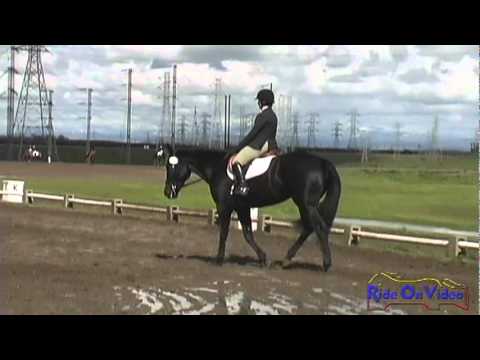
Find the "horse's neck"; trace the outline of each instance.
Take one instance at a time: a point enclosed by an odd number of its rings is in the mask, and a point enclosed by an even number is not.
[[[220,153],[208,152],[194,152],[192,151],[178,156],[183,156],[187,160],[191,167],[193,172],[195,173],[208,183],[210,183],[214,176],[215,169],[219,166],[219,162],[223,162],[224,158],[224,154],[219,152]]]

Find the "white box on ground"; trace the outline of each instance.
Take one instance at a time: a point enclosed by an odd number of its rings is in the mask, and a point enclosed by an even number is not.
[[[250,213],[251,213],[252,227],[252,231],[256,231],[257,230],[258,214],[258,208],[251,208]],[[237,221],[237,227],[240,231],[242,228],[240,221]]]
[[[2,190],[4,194],[2,194],[2,201],[14,203],[23,203],[24,191],[24,181],[10,180],[3,180],[3,185]]]

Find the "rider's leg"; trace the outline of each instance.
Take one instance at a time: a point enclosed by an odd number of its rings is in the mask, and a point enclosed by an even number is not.
[[[237,185],[235,189],[235,194],[244,196],[248,194],[249,189],[244,176],[242,167],[244,166],[265,153],[268,152],[268,141],[263,146],[261,150],[256,150],[249,146],[244,147],[236,156],[232,164],[232,169],[234,173],[236,180]]]

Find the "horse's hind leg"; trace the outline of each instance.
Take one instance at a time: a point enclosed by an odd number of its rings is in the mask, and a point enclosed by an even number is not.
[[[315,232],[318,238],[323,255],[323,268],[326,273],[332,265],[331,254],[329,243],[328,239],[330,230],[329,228],[321,216],[318,210],[315,206],[308,206],[308,210],[311,221]]]
[[[267,265],[266,256],[265,252],[261,249],[255,241],[253,235],[251,222],[250,209],[243,209],[237,211],[238,217],[241,223],[242,227],[242,231],[245,239],[250,246],[255,252],[258,258],[261,265],[263,266]]]
[[[302,246],[313,231],[313,228],[306,209],[302,207],[299,207],[299,210],[303,227],[302,231],[300,235],[296,241],[288,251],[286,256],[282,263],[282,267],[286,268]]]

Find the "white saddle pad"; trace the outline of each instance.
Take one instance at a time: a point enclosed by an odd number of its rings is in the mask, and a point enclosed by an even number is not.
[[[271,155],[273,156],[269,156],[253,160],[247,171],[245,178],[246,180],[259,176],[263,174],[269,169],[272,159],[276,157],[277,156]],[[236,179],[234,175],[231,171],[229,167],[227,167],[227,173],[228,177],[232,180]]]

